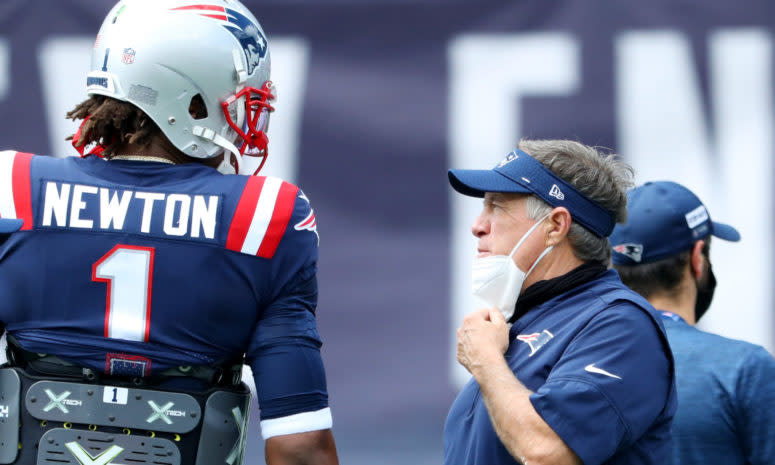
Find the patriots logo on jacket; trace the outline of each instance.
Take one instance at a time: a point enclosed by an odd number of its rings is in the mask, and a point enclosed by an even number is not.
[[[311,209],[309,214],[301,221],[295,225],[294,224],[294,229],[298,231],[307,230],[315,233],[317,237],[319,245],[319,234],[316,228],[316,219],[314,214],[314,210]],[[305,194],[302,192],[298,195],[309,204],[309,201]]]
[[[529,345],[531,352],[529,356],[531,356],[550,340],[554,337],[552,333],[547,330],[544,330],[540,333],[535,333],[524,335],[519,335],[515,338]]]
[[[627,243],[623,243],[625,244],[620,244],[613,247],[613,250],[618,253],[624,255],[628,257],[634,261],[640,263],[642,258],[643,247],[641,244]]]
[[[233,34],[242,46],[247,62],[247,71],[250,76],[258,65],[261,59],[265,58],[267,51],[267,41],[256,24],[246,16],[233,9],[212,5],[192,5],[175,8],[171,10],[186,10],[194,12],[200,15],[224,22],[223,27]]]
[[[294,229],[298,231],[307,230],[311,231],[311,232],[315,233],[318,238],[318,245],[319,243],[319,235],[316,228],[316,221],[313,209],[311,210],[308,216],[303,220],[294,226]]]

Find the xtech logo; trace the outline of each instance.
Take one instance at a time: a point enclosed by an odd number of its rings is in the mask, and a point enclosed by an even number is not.
[[[164,423],[169,424],[174,423],[168,416],[179,417],[186,416],[185,411],[177,410],[171,410],[171,408],[174,404],[173,402],[169,402],[160,407],[153,401],[148,401],[148,404],[154,412],[146,420],[147,423],[152,423],[159,419],[161,419]]]
[[[65,405],[74,406],[81,406],[83,401],[72,399],[67,399],[71,394],[70,390],[58,395],[53,393],[49,388],[44,391],[50,400],[49,404],[43,409],[45,413],[55,408],[56,408],[65,413],[69,413],[69,409]]]

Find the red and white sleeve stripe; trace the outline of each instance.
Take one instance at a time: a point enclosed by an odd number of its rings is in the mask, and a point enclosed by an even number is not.
[[[28,230],[32,229],[33,222],[31,200],[30,165],[32,154],[12,151],[2,151],[0,155],[0,218],[23,219],[21,230]]]
[[[227,249],[261,257],[271,259],[275,253],[284,234],[292,215],[296,197],[298,193],[298,187],[274,177],[249,177],[246,183],[229,228],[226,244]]]

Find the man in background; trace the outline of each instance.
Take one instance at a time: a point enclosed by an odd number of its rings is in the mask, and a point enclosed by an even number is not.
[[[716,463],[728,465],[762,465],[775,463],[775,360],[763,347],[701,331],[694,326],[708,309],[716,284],[709,257],[710,237],[714,236],[727,241],[739,242],[740,234],[733,227],[711,220],[708,210],[692,192],[677,183],[664,181],[647,183],[628,193],[628,222],[616,227],[611,237],[614,264],[624,283],[648,299],[662,316],[675,360],[678,406],[673,425],[675,463],[685,465]],[[740,311],[744,309],[726,309],[726,311]],[[740,272],[746,272],[742,262]]]

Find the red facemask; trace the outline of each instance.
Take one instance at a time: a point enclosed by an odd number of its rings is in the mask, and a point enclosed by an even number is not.
[[[259,157],[263,159],[254,174],[258,173],[266,161],[268,154],[268,139],[267,135],[270,113],[274,111],[274,107],[269,103],[275,99],[271,82],[267,80],[260,89],[249,87],[244,88],[221,103],[224,115],[229,125],[243,141],[239,149],[243,156]],[[245,115],[244,124],[240,128],[232,118],[229,109],[229,105],[236,101],[238,105],[244,105]],[[239,172],[239,166],[236,171]]]

